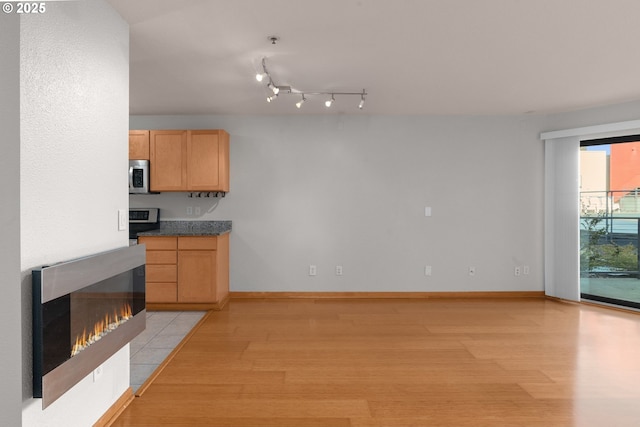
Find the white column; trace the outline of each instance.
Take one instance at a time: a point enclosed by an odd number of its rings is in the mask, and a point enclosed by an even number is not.
[[[580,140],[576,137],[545,140],[545,295],[576,301],[580,300],[579,283],[579,149]]]

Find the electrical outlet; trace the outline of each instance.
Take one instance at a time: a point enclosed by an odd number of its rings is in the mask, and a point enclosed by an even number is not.
[[[316,276],[317,274],[317,266],[315,265],[310,265],[309,268],[309,276]]]
[[[338,276],[342,276],[343,274],[343,266],[339,265],[336,266],[335,274]]]
[[[201,215],[201,207],[197,206],[196,208],[195,206],[195,215],[197,216]]]
[[[514,269],[514,275],[516,276],[520,276],[521,274],[521,268],[520,266],[516,266]]]
[[[425,276],[431,276],[432,274],[432,266],[428,265],[424,267],[426,268],[425,269],[424,272]]]
[[[96,382],[100,380],[103,374],[103,367],[104,366],[100,365],[93,371],[93,382]]]
[[[470,276],[475,276],[476,272],[476,268],[472,266],[470,266],[468,270],[469,277]]]
[[[193,207],[191,206],[187,206],[186,209],[186,214],[189,216],[193,215]]]
[[[530,273],[530,266],[526,265],[524,266],[523,267],[523,274],[525,275],[529,275]]]

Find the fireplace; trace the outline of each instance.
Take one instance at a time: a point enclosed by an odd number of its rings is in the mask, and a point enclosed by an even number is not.
[[[146,321],[145,298],[145,245],[119,249],[32,270],[33,292],[33,383],[34,397],[41,398],[43,410],[119,350],[145,329]]]

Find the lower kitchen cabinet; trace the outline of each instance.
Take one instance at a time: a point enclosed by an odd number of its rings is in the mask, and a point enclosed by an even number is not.
[[[144,236],[139,238],[139,244],[145,244],[147,253],[146,280],[147,305],[157,309],[211,309],[222,308],[228,297],[229,289],[229,233],[216,236]],[[155,303],[161,306],[153,307]]]
[[[181,237],[179,240],[178,265],[180,266],[178,274],[178,282],[185,285],[178,287],[178,301],[191,303],[204,302],[215,302],[216,298],[216,288],[217,252],[216,248],[217,242],[217,237]]]

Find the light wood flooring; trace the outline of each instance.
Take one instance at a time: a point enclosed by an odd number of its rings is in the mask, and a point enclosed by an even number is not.
[[[112,426],[158,427],[165,426],[323,427],[468,426],[480,427],[521,426],[640,426],[640,315],[632,313],[538,298],[518,299],[328,300],[232,300],[222,312],[212,312],[145,392],[128,406]]]

